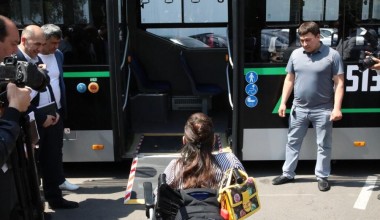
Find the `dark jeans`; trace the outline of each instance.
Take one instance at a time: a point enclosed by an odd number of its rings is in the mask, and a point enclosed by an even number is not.
[[[61,117],[57,124],[50,126],[46,128],[39,128],[40,139],[38,153],[38,161],[42,179],[44,195],[47,201],[58,200],[62,198],[62,191],[59,187],[65,180],[63,169],[62,155],[63,139],[63,120]]]

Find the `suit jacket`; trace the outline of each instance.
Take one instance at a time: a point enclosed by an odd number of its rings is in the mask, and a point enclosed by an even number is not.
[[[54,54],[57,60],[58,68],[60,72],[59,80],[59,84],[61,92],[61,109],[60,109],[62,120],[66,118],[67,116],[67,108],[66,95],[66,91],[64,82],[63,77],[63,53],[57,49]],[[46,119],[46,115],[41,114],[36,107],[39,105],[40,93],[41,92],[38,92],[31,102],[31,106],[29,108],[29,112],[34,110],[37,123],[38,124],[43,124]],[[16,54],[18,60],[23,61],[27,61],[27,60],[23,53],[22,53],[19,48]],[[38,58],[38,62],[35,64],[43,64],[43,62],[39,56]]]
[[[59,72],[60,70],[59,83],[61,94],[61,101],[60,99],[61,105],[61,110],[60,110],[64,117],[65,119],[67,116],[67,107],[66,94],[66,90],[63,77],[63,67],[64,57],[62,52],[58,49],[55,52],[55,56],[57,60],[58,66]]]

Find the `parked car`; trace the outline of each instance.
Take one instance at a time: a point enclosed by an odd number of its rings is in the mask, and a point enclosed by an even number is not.
[[[337,46],[338,42],[338,36],[337,29],[331,28],[320,28],[321,41],[326,45],[331,46]]]
[[[209,47],[208,45],[199,40],[189,37],[184,37],[186,36],[180,37],[168,36],[164,38],[166,38],[170,40],[172,42],[176,44],[178,44],[186,47],[193,48],[202,48]]]
[[[225,36],[221,36],[213,33],[204,33],[200,34],[189,36],[190,37],[198,40],[201,41],[210,47],[215,48],[224,48],[228,46],[228,44]]]

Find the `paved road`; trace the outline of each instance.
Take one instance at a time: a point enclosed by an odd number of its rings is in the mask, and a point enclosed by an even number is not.
[[[278,186],[271,185],[271,180],[280,173],[282,162],[248,162],[244,163],[248,173],[256,178],[258,188],[262,206],[261,210],[248,219],[335,219],[341,220],[360,219],[380,219],[380,200],[376,199],[380,191],[380,161],[339,161],[333,163],[333,172],[330,178],[333,187],[327,192],[319,192],[314,176],[314,161],[301,161],[298,165],[296,182]],[[69,181],[78,184],[82,187],[74,192],[64,192],[66,199],[80,202],[80,208],[72,210],[59,210],[55,211],[47,209],[47,212],[51,213],[53,220],[91,220],[146,219],[143,205],[123,205],[123,199],[131,162],[127,161],[122,163],[83,163],[65,164],[65,168]]]

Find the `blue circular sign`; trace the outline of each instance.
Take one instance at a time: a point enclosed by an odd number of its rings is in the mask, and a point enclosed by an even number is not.
[[[83,93],[86,92],[87,88],[85,84],[84,83],[80,83],[76,85],[78,86],[76,88],[79,93]]]
[[[258,100],[256,96],[248,96],[247,98],[246,96],[245,102],[246,106],[250,108],[255,108],[253,107],[257,106],[258,102]]]
[[[245,77],[246,81],[250,84],[251,84],[255,83],[258,79],[258,74],[256,72],[252,71],[251,71],[249,72],[245,75]]]
[[[250,96],[252,96],[256,94],[258,90],[258,88],[256,84],[248,84],[245,89],[246,93]]]

